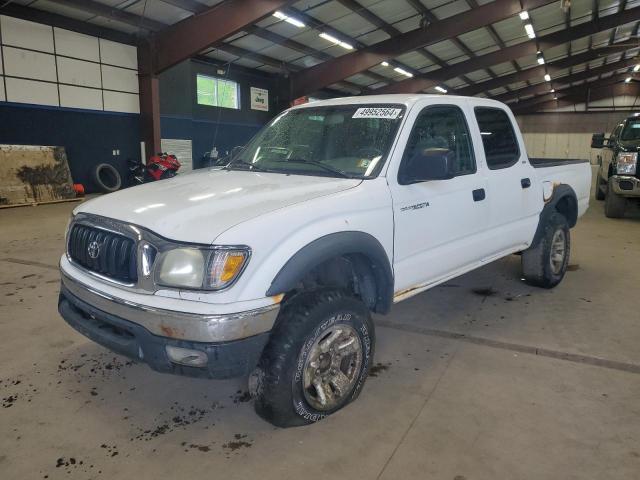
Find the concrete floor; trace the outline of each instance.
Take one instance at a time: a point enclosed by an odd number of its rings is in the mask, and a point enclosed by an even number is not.
[[[162,375],[112,354],[71,330],[57,315],[58,274],[55,266],[63,245],[63,229],[74,203],[0,210],[0,402],[0,479],[70,479],[223,478],[227,479],[354,478],[475,480],[480,479],[639,479],[640,475],[640,322],[637,298],[640,281],[640,213],[622,221],[605,219],[602,202],[596,202],[574,231],[571,268],[562,284],[551,292],[529,287],[519,279],[519,257],[509,257],[395,306],[390,316],[378,319],[377,369],[357,402],[317,425],[280,431],[258,418],[246,398],[244,380],[214,382]]]

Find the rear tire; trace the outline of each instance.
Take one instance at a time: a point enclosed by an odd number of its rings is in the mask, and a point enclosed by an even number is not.
[[[559,284],[565,275],[570,256],[570,232],[568,222],[562,214],[554,212],[548,220],[541,238],[536,245],[522,252],[521,260],[523,275],[526,282],[532,285],[544,288],[552,288]]]
[[[255,399],[255,410],[262,418],[279,427],[300,426],[316,422],[337,411],[357,398],[367,378],[373,359],[375,338],[374,327],[368,308],[359,300],[342,291],[329,290],[299,294],[285,303],[257,368],[250,377],[250,390]]]
[[[622,218],[625,213],[627,200],[626,198],[615,193],[609,185],[606,193],[605,200],[605,213],[606,217],[611,218]]]
[[[597,175],[596,181],[596,185],[595,196],[596,200],[601,201],[605,200],[605,194],[603,190],[604,184],[605,186],[605,182],[601,177],[599,173]]]

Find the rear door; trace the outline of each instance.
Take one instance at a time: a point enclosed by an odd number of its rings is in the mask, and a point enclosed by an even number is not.
[[[509,250],[524,246],[532,239],[538,224],[539,215],[542,205],[541,185],[537,182],[535,171],[528,161],[519,130],[510,111],[491,102],[485,106],[472,101],[476,127],[482,139],[482,146],[476,150],[483,157],[488,185],[489,223],[490,232],[486,240],[488,244],[487,255],[488,260]]]
[[[467,118],[470,113],[463,99],[450,99],[451,103],[428,105],[426,101],[416,105],[410,113],[407,124],[413,126],[402,133],[399,145],[405,145],[401,160],[393,162],[387,173],[387,180],[392,194],[395,226],[394,263],[396,282],[396,293],[429,285],[483,258],[482,246],[478,240],[478,234],[487,227],[488,215],[488,203],[486,199],[487,183],[477,165]],[[455,177],[447,180],[435,180],[409,184],[405,177],[401,184],[398,174],[402,169],[402,165],[419,150],[444,148],[455,153]]]

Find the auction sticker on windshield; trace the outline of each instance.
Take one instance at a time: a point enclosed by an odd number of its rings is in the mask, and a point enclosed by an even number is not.
[[[367,108],[358,108],[354,114],[352,118],[369,118],[392,119],[396,119],[399,115],[403,109],[395,108],[383,108],[369,107]]]

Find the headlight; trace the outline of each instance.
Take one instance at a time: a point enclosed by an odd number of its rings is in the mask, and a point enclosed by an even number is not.
[[[637,152],[619,153],[617,157],[617,173],[621,174],[636,175],[637,156]]]
[[[163,256],[157,276],[158,283],[162,285],[168,286],[192,288],[202,288],[203,284],[205,260],[204,251],[196,248],[177,248],[166,252]]]
[[[250,249],[246,248],[226,248],[204,249],[186,247],[171,249],[162,254],[156,275],[156,283],[165,286],[183,288],[213,290],[219,290],[229,286],[238,278],[248,261]]]

